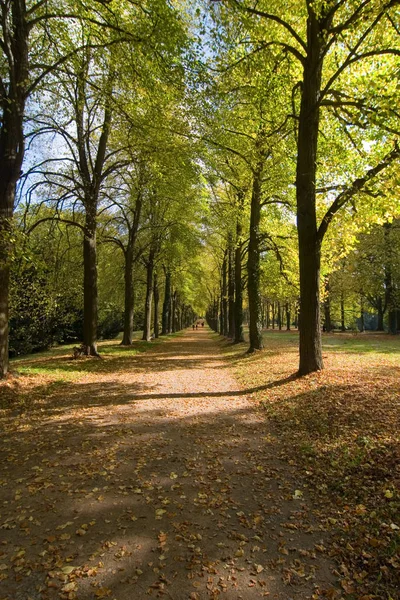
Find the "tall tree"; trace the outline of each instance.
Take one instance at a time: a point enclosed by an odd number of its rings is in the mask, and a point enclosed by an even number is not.
[[[247,43],[249,54],[267,52],[271,49],[294,61],[292,72],[297,81],[301,72],[301,85],[294,84],[289,92],[292,96],[297,125],[296,189],[300,274],[300,354],[299,375],[322,369],[319,284],[320,275],[321,245],[328,226],[335,214],[352,199],[375,177],[399,157],[398,149],[385,148],[373,167],[367,168],[346,185],[330,204],[319,224],[317,216],[317,170],[319,162],[319,142],[323,111],[330,111],[355,127],[363,127],[371,114],[376,115],[376,93],[369,94],[365,80],[361,89],[361,78],[355,91],[348,87],[348,78],[353,76],[358,66],[362,64],[364,69],[373,66],[375,58],[400,55],[397,15],[398,0],[357,2],[332,0],[325,3],[297,0],[287,5],[283,14],[276,4],[259,3],[256,8],[245,1],[234,0],[227,3],[228,10],[225,16],[231,14],[230,5],[245,16],[244,22],[251,38]],[[382,81],[389,81],[396,64],[388,58]]]

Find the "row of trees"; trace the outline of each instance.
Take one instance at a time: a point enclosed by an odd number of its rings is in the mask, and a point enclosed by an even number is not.
[[[144,339],[150,339],[152,323],[158,335],[160,286],[164,286],[162,332],[173,331],[192,319],[191,294],[185,281],[186,259],[194,254],[199,238],[196,228],[202,198],[198,193],[199,177],[193,149],[187,141],[188,118],[176,108],[185,101],[184,65],[188,48],[188,25],[185,15],[161,0],[151,0],[140,5],[131,2],[105,3],[65,2],[61,7],[50,1],[38,2],[13,1],[2,3],[1,59],[0,204],[0,377],[8,372],[9,309],[11,300],[12,341],[29,333],[33,341],[25,346],[35,346],[34,338],[48,329],[49,342],[53,336],[65,338],[68,327],[75,331],[80,321],[85,354],[97,355],[98,317],[98,270],[111,261],[119,276],[124,273],[123,344],[131,344],[134,326],[134,279],[144,278]],[[97,242],[114,245],[115,251],[104,250],[99,261]],[[116,295],[109,289],[106,304]],[[82,249],[79,257],[76,248],[79,243]],[[63,326],[63,315],[70,313]]]
[[[273,255],[280,269],[281,301],[286,303],[298,295],[300,303],[300,354],[299,375],[322,369],[321,338],[321,307],[329,292],[329,286],[320,291],[321,280],[326,282],[357,242],[358,232],[366,231],[375,223],[390,223],[399,213],[398,195],[399,121],[397,84],[400,47],[398,2],[307,1],[295,0],[288,3],[260,2],[255,6],[245,0],[228,0],[213,4],[212,63],[214,77],[209,93],[213,98],[213,115],[205,120],[214,157],[213,171],[219,182],[216,195],[221,206],[230,205],[236,220],[247,218],[247,239],[242,241],[232,228],[224,235],[234,237],[246,255],[250,350],[262,348],[262,317],[261,288],[266,255]],[[290,247],[295,223],[297,229],[298,253],[295,259]],[[224,277],[221,265],[221,315],[224,322]],[[214,319],[218,300],[210,307]],[[390,304],[395,307],[394,284]]]
[[[337,260],[322,281],[321,302],[321,323],[323,331],[342,330],[363,331],[367,330],[386,331],[396,335],[400,330],[400,228],[397,219],[380,225],[375,225],[367,232],[360,233],[354,241],[353,249]],[[296,280],[296,270],[290,266],[289,256],[282,247],[281,261],[289,266],[283,277],[279,272],[281,264],[274,253],[268,252],[261,256],[260,267],[260,314],[262,329],[290,329],[299,327],[299,286]],[[215,268],[220,274],[220,286],[215,288],[207,313],[209,324],[214,330],[235,340],[234,329],[231,324],[235,314],[234,275],[234,271],[228,285],[230,270],[226,271],[224,260],[226,253],[220,252],[220,265]],[[250,315],[246,301],[242,313],[244,322],[248,322]],[[288,274],[294,283],[288,286]],[[291,244],[295,247],[295,235],[291,239]]]
[[[262,349],[261,327],[266,318],[264,298],[285,307],[285,319],[291,321],[299,306],[300,375],[321,369],[321,305],[327,319],[330,294],[339,288],[339,280],[363,252],[357,249],[373,234],[374,224],[384,224],[385,237],[399,213],[397,172],[399,159],[398,60],[400,45],[399,0],[330,0],[326,1],[292,0],[285,4],[261,0],[256,7],[246,0],[223,0],[206,7],[183,3],[174,6],[162,0],[87,3],[83,0],[57,5],[50,0],[39,1],[10,0],[1,4],[0,75],[1,110],[0,135],[0,376],[7,374],[10,281],[12,286],[12,324],[23,307],[18,294],[25,277],[32,290],[48,285],[65,313],[72,305],[80,309],[85,353],[97,356],[99,290],[104,295],[104,274],[116,283],[100,306],[117,297],[123,319],[123,343],[130,344],[135,323],[135,295],[142,288],[144,337],[149,339],[155,312],[154,334],[160,319],[165,333],[169,322],[185,323],[197,313],[203,315],[207,302],[209,320],[237,342],[243,340],[243,306],[248,306],[250,351]],[[397,263],[385,258],[383,284],[391,331],[396,329]],[[373,306],[372,283],[353,291]],[[38,315],[55,306],[38,302]],[[77,278],[69,286],[70,270],[72,264]],[[166,307],[162,319],[158,318],[160,301]],[[34,256],[46,267],[30,265]],[[168,317],[171,312],[179,306],[179,317]]]

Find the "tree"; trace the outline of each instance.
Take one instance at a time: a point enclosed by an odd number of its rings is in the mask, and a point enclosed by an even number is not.
[[[390,149],[390,144],[384,144],[373,168],[369,166],[352,180],[348,180],[333,200],[327,195],[327,206],[319,224],[317,212],[318,166],[320,162],[319,141],[325,111],[341,118],[347,126],[364,127],[372,114],[376,124],[376,87],[372,94],[365,82],[361,88],[361,79],[356,77],[359,64],[365,69],[373,66],[376,57],[387,58],[379,85],[389,80],[394,73],[395,63],[389,58],[400,54],[398,29],[395,10],[399,0],[391,0],[383,3],[370,0],[365,3],[332,1],[326,3],[294,0],[283,14],[274,6],[259,4],[255,8],[242,1],[227,2],[228,9],[223,17],[231,15],[230,6],[240,13],[251,40],[246,41],[250,54],[273,51],[284,58],[293,76],[293,87],[289,90],[297,124],[296,190],[300,275],[300,357],[299,374],[303,375],[322,368],[320,317],[320,299],[319,295],[321,247],[328,226],[338,211],[353,199],[374,178],[399,157],[399,148]],[[355,77],[358,84],[354,91],[348,84],[348,77]]]
[[[58,204],[69,202],[75,207],[79,202],[86,217],[82,227],[83,234],[84,276],[84,320],[83,343],[86,354],[97,355],[97,300],[96,243],[98,216],[101,205],[105,201],[107,180],[121,167],[128,167],[131,158],[126,151],[130,144],[123,135],[111,131],[112,116],[116,113],[131,130],[136,126],[140,97],[153,95],[155,81],[164,85],[166,64],[177,66],[176,60],[186,42],[185,28],[178,14],[162,0],[150,3],[148,12],[128,2],[121,14],[118,9],[105,10],[108,20],[104,28],[99,27],[98,18],[85,16],[70,34],[69,44],[73,47],[83,38],[83,50],[75,52],[55,74],[47,88],[48,99],[42,116],[35,121],[47,133],[52,130],[61,138],[65,153],[59,161],[60,167],[51,169],[54,159],[45,160],[41,165],[45,179]],[[115,65],[125,60],[127,50],[136,52],[135,65],[127,63],[126,72],[117,73]],[[127,274],[132,267],[132,243],[127,245]],[[179,82],[180,70],[176,69],[177,73],[167,77],[175,83]],[[127,319],[132,320],[129,314],[133,310],[127,309]],[[135,101],[127,102],[126,98],[133,97]],[[136,236],[132,225],[131,235]],[[128,276],[127,291],[130,285]]]
[[[83,302],[81,290],[81,278],[82,274],[79,250],[81,242],[77,229],[58,223],[47,221],[39,227],[28,237],[23,230],[28,226],[29,216],[21,205],[14,216],[14,233],[16,240],[11,274],[10,299],[10,355],[16,355],[46,348],[53,343],[59,343],[77,340],[82,326],[82,316]]]

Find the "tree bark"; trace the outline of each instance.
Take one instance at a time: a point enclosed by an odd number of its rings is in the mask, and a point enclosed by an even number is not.
[[[271,309],[270,303],[271,302],[267,301],[266,306],[266,328],[269,329],[270,327],[270,307]]]
[[[384,314],[385,310],[382,299],[383,298],[379,297],[378,296],[376,305],[378,316],[377,332],[378,331],[384,331]]]
[[[228,287],[227,283],[228,269],[228,250],[225,250],[223,262],[222,267],[222,288],[221,293],[222,299],[222,329],[221,333],[226,337],[228,334]]]
[[[173,302],[172,287],[171,290],[170,299],[169,303],[168,320],[168,333],[172,333],[173,313]]]
[[[263,349],[261,317],[261,302],[259,286],[260,284],[260,261],[259,238],[259,231],[261,212],[261,192],[263,163],[261,161],[253,174],[253,182],[251,202],[250,227],[250,235],[248,249],[247,271],[248,277],[247,290],[248,288],[249,316],[249,340],[250,344],[248,352],[252,352]]]
[[[141,215],[143,201],[141,192],[137,196],[133,213],[133,218],[130,220],[126,219],[129,232],[128,240],[126,248],[124,252],[124,258],[125,262],[124,269],[125,296],[124,309],[124,327],[122,345],[132,345],[133,337],[134,303],[133,270],[134,262],[134,254],[136,246],[137,236]]]
[[[290,305],[287,301],[285,306],[286,318],[286,330],[289,331],[290,331],[291,327],[291,316]]]
[[[322,46],[324,38],[317,19],[310,5],[307,23],[307,54],[304,61],[303,83],[299,117],[299,125],[297,151],[296,188],[300,275],[300,318],[299,323],[300,333],[299,340],[300,352],[299,375],[303,375],[323,368],[320,319],[319,285],[320,271],[320,242],[318,238],[316,210],[316,177],[318,134],[320,110],[319,100],[323,57]]]
[[[234,328],[235,332],[234,343],[240,343],[244,342],[243,325],[243,295],[242,272],[242,250],[243,244],[242,237],[243,233],[242,218],[242,210],[244,198],[242,193],[238,198],[239,206],[236,227],[236,238],[234,264],[235,276],[234,274],[235,284],[234,318],[235,324]]]
[[[360,296],[360,329],[359,327],[360,332],[364,332],[365,330],[364,311],[364,299],[362,293]]]
[[[3,3],[1,9],[3,42],[7,43],[8,56],[1,75],[7,83],[2,91],[2,99],[0,129],[0,378],[6,377],[9,369],[9,351],[8,346],[9,324],[9,303],[10,273],[13,249],[12,232],[16,185],[20,177],[24,153],[23,119],[25,110],[26,94],[26,87],[29,82],[29,65],[28,52],[29,30],[27,19],[25,0],[15,0],[11,3]]]
[[[89,70],[89,63],[86,57],[81,67],[81,72],[77,74],[77,95],[74,107],[77,132],[77,149],[79,160],[79,170],[84,191],[85,227],[83,248],[84,262],[84,311],[83,344],[87,355],[98,356],[97,347],[97,325],[98,317],[97,312],[98,308],[97,301],[97,252],[96,243],[97,213],[101,186],[106,158],[106,153],[112,118],[111,104],[110,97],[113,78],[110,71],[109,77],[110,95],[106,96],[100,136],[97,145],[94,160],[91,156],[88,142],[88,134],[84,126],[84,112],[86,93],[86,76]]]
[[[128,248],[125,253],[124,276],[125,289],[124,298],[124,326],[123,337],[121,345],[132,346],[133,338],[134,304],[133,272],[133,248]]]
[[[220,305],[219,315],[220,315],[219,327],[219,331],[220,335],[223,335],[224,329],[224,313],[223,302],[222,285],[222,281],[221,284],[221,293],[219,301]]]
[[[165,287],[163,304],[162,315],[162,328],[161,335],[167,335],[169,332],[169,326],[168,328],[171,297],[171,275],[169,271],[165,269]]]
[[[159,297],[158,278],[157,273],[154,273],[153,289],[154,303],[154,337],[157,338],[159,337]]]
[[[142,339],[146,341],[151,341],[151,313],[153,290],[153,282],[154,260],[154,255],[151,249],[147,260],[146,269],[146,293],[145,304],[144,323],[144,327]]]
[[[228,264],[228,315],[229,315],[228,319],[229,323],[228,332],[228,336],[231,340],[235,338],[235,284],[234,261],[234,253],[232,245],[232,240],[230,236],[229,244],[228,257],[229,257]]]
[[[172,333],[176,333],[176,308],[177,296],[177,292],[176,289],[173,293],[172,298],[172,300],[171,321]]]
[[[11,241],[13,210],[15,191],[15,186],[9,188],[9,195],[12,196],[12,201],[6,197],[7,195],[1,188],[0,207],[0,379],[7,375],[9,367],[9,348],[8,344],[9,334],[9,302],[10,272],[13,246]],[[1,180],[0,186],[3,188],[3,181]]]
[[[96,234],[96,221],[97,203],[93,201],[93,205],[86,209],[85,226],[83,246],[84,280],[84,316],[83,339],[84,351],[86,355],[93,356],[98,356],[97,349],[97,315],[98,301],[97,278],[97,257]]]
[[[392,268],[393,259],[392,254],[391,237],[392,223],[385,223],[384,226],[385,250],[384,278],[385,294],[385,303],[388,313],[388,332],[393,335],[397,335],[397,326],[396,303],[394,295]]]
[[[345,324],[345,303],[344,294],[345,293],[341,292],[340,304],[341,318],[341,331],[344,332],[345,332],[346,329]]]
[[[324,328],[326,332],[331,332],[332,330],[331,312],[330,297],[330,287],[328,278],[326,278],[325,281],[325,288],[326,296],[324,302]]]

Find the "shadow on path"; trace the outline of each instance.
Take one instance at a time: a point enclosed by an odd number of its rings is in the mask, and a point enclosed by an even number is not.
[[[96,373],[90,381],[84,380],[35,390],[32,411],[11,418],[5,410],[4,431],[0,447],[4,460],[0,469],[0,497],[2,538],[0,565],[4,600],[36,600],[114,598],[125,600],[166,597],[176,600],[202,600],[221,597],[232,600],[267,597],[278,600],[318,598],[318,591],[332,589],[331,563],[314,549],[322,544],[325,533],[315,524],[305,488],[293,469],[276,459],[280,444],[246,395],[285,383],[289,378],[249,390],[240,390],[207,330],[165,342],[145,355],[135,356],[118,373]]]

